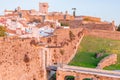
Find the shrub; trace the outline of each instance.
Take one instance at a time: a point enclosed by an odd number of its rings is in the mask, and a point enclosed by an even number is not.
[[[61,26],[69,26],[69,24],[67,23],[61,23]]]
[[[27,63],[31,60],[29,58],[28,55],[25,54],[24,57],[24,62]]]
[[[63,55],[64,55],[64,50],[62,49],[60,49],[60,54]]]
[[[90,19],[88,18],[84,18],[84,21],[90,21]]]
[[[37,44],[35,40],[31,40],[30,43],[30,45],[36,45]]]
[[[95,53],[95,58],[99,58],[103,56],[103,53]]]
[[[120,24],[117,29],[117,31],[120,31]]]
[[[72,31],[69,31],[69,37],[71,41],[75,39],[75,36]]]
[[[86,78],[84,79],[82,80],[92,80],[94,79]]]
[[[0,26],[0,37],[2,37],[6,36],[6,28],[2,26]]]

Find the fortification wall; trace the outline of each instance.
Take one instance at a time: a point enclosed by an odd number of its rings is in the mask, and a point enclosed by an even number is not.
[[[103,69],[103,68],[111,65],[116,63],[117,61],[117,54],[112,54],[108,56],[101,60],[98,64],[96,68],[99,69]]]
[[[115,31],[115,25],[112,23],[98,22],[82,21],[82,20],[66,21],[62,20],[64,21],[61,20],[60,22],[68,25],[72,28],[79,28],[77,27],[86,28],[92,30],[102,30]]]
[[[31,39],[27,39],[11,38],[0,38],[0,80],[45,80],[44,76],[45,72],[43,65],[44,64],[42,60],[41,60],[42,58],[41,53],[42,49],[40,47],[36,47],[31,44]]]
[[[83,27],[89,29],[93,30],[91,29],[95,30],[104,30],[111,31],[115,31],[115,26],[111,23],[103,23],[105,22],[101,23],[103,22],[97,23],[88,23],[90,22],[83,24]]]
[[[77,47],[79,46],[76,46],[81,38],[83,34],[82,30],[83,30],[82,28],[79,28],[75,29],[59,29],[55,31],[54,36],[51,36],[46,38],[42,38],[40,39],[40,43],[36,43],[36,40],[32,39],[22,39],[15,37],[4,38],[0,38],[0,75],[0,79],[5,80],[46,80],[46,67],[50,65],[51,65],[51,61],[53,64],[61,63],[65,63],[65,64],[69,62],[76,53]],[[74,37],[71,41],[70,38],[70,32],[72,32],[72,37],[74,34]],[[44,46],[45,45],[47,46]]]
[[[91,35],[103,38],[107,38],[116,40],[120,40],[120,32],[116,31],[112,31],[102,30],[87,30],[87,35]]]
[[[76,28],[78,29],[58,29],[54,32],[54,36],[46,38],[42,38],[41,41],[42,42],[44,42],[48,44],[48,49],[50,49],[50,53],[52,54],[52,63],[55,64],[63,63],[65,64],[69,62],[71,60],[72,56],[74,56],[76,54],[76,50],[78,46],[79,45],[77,45],[79,41],[82,37],[83,33],[82,30],[84,29],[80,28]],[[70,30],[74,35],[75,36],[73,40],[70,40],[70,36],[69,34]]]
[[[93,80],[120,80],[120,78],[110,77],[111,76],[108,77],[104,75],[102,75],[90,74],[86,72],[87,73],[83,73],[78,71],[79,72],[75,71],[72,71],[66,70],[66,72],[64,68],[62,71],[62,68],[61,70],[57,70],[56,77],[58,78],[55,80],[66,80],[64,79],[68,76],[73,76],[74,78],[74,80],[83,80],[87,78]],[[104,70],[104,72],[105,72],[105,71]],[[106,70],[106,72],[107,72],[107,71]]]
[[[79,28],[77,29],[66,29],[62,30],[64,29],[60,30],[60,29],[55,32],[56,35],[58,35],[57,38],[57,45],[61,46],[61,48],[55,48],[51,49],[53,50],[53,57],[55,62],[60,63],[64,63],[64,64],[68,63],[72,55],[77,54],[73,52],[76,50],[76,44],[78,43],[81,36],[81,34],[78,38],[78,33],[82,31],[83,30]],[[70,30],[75,36],[75,39],[71,41],[70,38],[69,34]],[[63,51],[63,55],[62,56],[61,51]]]

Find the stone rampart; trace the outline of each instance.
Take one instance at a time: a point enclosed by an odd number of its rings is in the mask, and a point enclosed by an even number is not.
[[[82,29],[83,30],[82,28],[78,28],[76,29],[60,29],[56,30],[54,34],[56,36],[52,37],[48,37],[51,38],[51,43],[48,44],[48,48],[50,49],[52,56],[52,61],[54,64],[65,63],[63,64],[69,63],[69,62],[76,53],[77,47],[78,49],[78,43],[80,42],[79,39],[80,41],[83,35]],[[69,35],[70,30],[73,35],[74,35],[74,39],[72,40],[70,40],[70,33]]]
[[[79,20],[76,20],[72,21],[59,21],[62,23],[66,24],[70,26],[70,28],[79,28],[77,27],[86,28],[92,30],[104,30],[111,31],[115,31],[115,25],[111,23],[99,22],[92,22]]]
[[[75,29],[59,29],[55,31],[53,36],[48,37],[44,38],[41,38],[39,43],[34,39],[21,39],[17,37],[10,37],[0,38],[0,75],[1,76],[0,79],[5,80],[46,80],[46,67],[48,67],[52,63],[54,64],[63,63],[65,64],[69,62],[76,53],[76,52],[78,45],[79,40],[82,38],[83,32],[82,33],[83,29],[82,28],[79,28]],[[72,35],[70,39],[70,31]]]
[[[102,70],[87,68],[78,67],[72,66],[62,66],[64,67],[59,67],[57,71],[56,76],[57,80],[66,80],[66,77],[71,76],[75,79],[73,80],[88,80],[86,79],[95,80],[120,80],[120,75],[119,77],[120,73],[118,72],[112,71]]]
[[[13,37],[15,38],[11,37],[13,38],[0,38],[0,80],[45,80],[45,68],[43,66],[44,64],[42,60],[42,56],[41,54],[43,53],[41,53],[43,49],[40,47],[36,47],[32,41],[31,43],[32,39],[20,39],[16,37],[17,38]]]
[[[115,25],[114,25],[111,23],[101,23],[103,22],[99,23],[88,23],[90,22],[86,23],[84,25],[84,22],[82,26],[85,28],[92,30],[104,30],[111,31],[115,31]]]
[[[112,54],[108,56],[101,60],[98,64],[96,68],[99,69],[103,69],[103,68],[111,65],[116,63],[117,61],[117,54]]]
[[[98,36],[96,37],[107,38],[116,40],[120,40],[120,32],[116,31],[112,31],[102,30],[87,30],[87,35]]]

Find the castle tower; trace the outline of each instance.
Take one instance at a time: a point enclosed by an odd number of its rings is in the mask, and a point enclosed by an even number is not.
[[[17,8],[18,13],[19,12],[21,11],[21,7],[19,5]]]
[[[39,9],[40,13],[47,14],[48,13],[48,9],[49,7],[48,3],[39,3]]]

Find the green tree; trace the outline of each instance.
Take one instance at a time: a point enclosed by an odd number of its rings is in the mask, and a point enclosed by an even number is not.
[[[67,23],[61,23],[61,26],[69,26],[69,24]]]
[[[82,79],[85,80],[93,80],[89,78],[84,78],[86,79]]]
[[[90,21],[90,19],[88,18],[84,18],[84,21]]]
[[[6,33],[6,28],[2,26],[0,26],[0,37],[6,36],[6,34],[5,31]]]
[[[75,39],[75,36],[72,31],[69,31],[69,37],[71,41]]]
[[[120,23],[119,26],[118,25],[117,31],[120,31]]]

